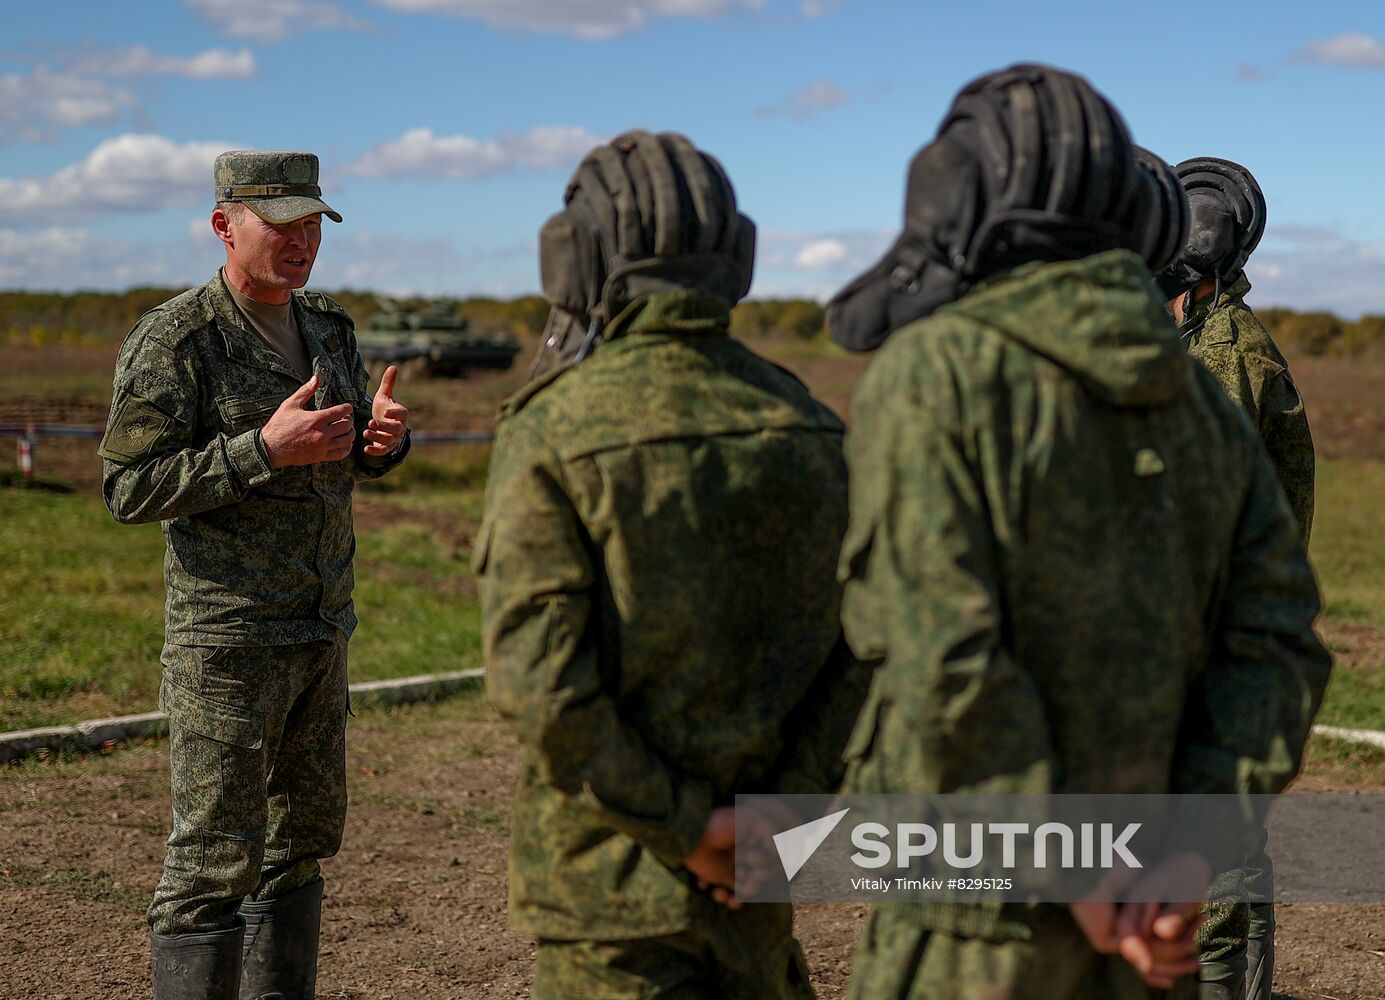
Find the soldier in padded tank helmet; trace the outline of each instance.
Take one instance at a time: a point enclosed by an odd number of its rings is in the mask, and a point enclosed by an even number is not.
[[[1188,196],[1191,218],[1188,236],[1173,263],[1156,278],[1191,355],[1213,374],[1228,396],[1246,412],[1265,447],[1293,512],[1305,547],[1310,537],[1314,507],[1315,452],[1304,406],[1281,351],[1244,301],[1251,287],[1243,269],[1263,236],[1267,216],[1264,194],[1249,169],[1229,160],[1199,156],[1173,167]],[[1269,1000],[1274,960],[1274,910],[1271,901],[1250,903],[1213,902],[1201,931],[1203,992],[1206,1000]],[[1256,897],[1273,897],[1272,864],[1261,843],[1244,872],[1233,877],[1246,879]]]
[[[844,289],[829,305],[829,331],[848,348],[880,351],[855,393],[848,442],[850,521],[840,560],[845,635],[858,658],[880,663],[847,750],[846,791],[859,794],[1249,793],[1278,791],[1295,775],[1331,660],[1311,629],[1320,601],[1290,510],[1253,430],[1205,369],[1189,359],[1150,274],[1165,269],[1184,242],[1186,202],[1168,167],[1133,147],[1117,110],[1084,79],[1048,66],[1022,65],[981,77],[961,90],[934,139],[915,156],[908,173],[903,234],[880,262]],[[946,902],[877,905],[860,940],[848,995],[864,1000],[881,997],[996,998],[1196,997],[1198,899],[1169,904],[1158,922],[1141,910],[1088,898],[1067,905]],[[1249,721],[1226,691],[1249,692],[1264,709]],[[1205,862],[1188,855],[1177,862],[1204,887],[1212,875]]]
[[[1251,287],[1243,269],[1262,238],[1266,222],[1266,201],[1259,185],[1247,168],[1226,159],[1199,157],[1179,163],[1174,169],[1188,196],[1191,220],[1187,237],[1174,262],[1156,277],[1191,355],[1204,364],[1257,428],[1295,515],[1306,548],[1310,537],[1314,506],[1315,454],[1304,406],[1281,351],[1244,301]]]
[[[488,696],[519,736],[524,752],[515,805],[509,873],[512,926],[538,938],[535,998],[685,996],[768,1000],[813,995],[786,904],[733,908],[734,795],[742,792],[828,792],[840,779],[842,749],[867,681],[841,640],[835,558],[847,517],[841,422],[792,376],[728,336],[730,309],[750,287],[754,234],[719,163],[679,134],[634,131],[590,151],[567,188],[564,209],[546,223],[540,234],[541,285],[553,309],[539,377],[503,404],[474,564],[480,583]]]

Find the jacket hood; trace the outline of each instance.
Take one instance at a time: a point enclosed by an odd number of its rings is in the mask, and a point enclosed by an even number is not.
[[[1174,400],[1190,383],[1189,361],[1177,331],[1162,302],[1143,261],[1132,252],[1117,249],[1074,261],[1025,265],[974,289],[972,293],[939,311],[938,315],[963,315],[990,326],[1071,371],[1099,398],[1120,406],[1158,406]]]

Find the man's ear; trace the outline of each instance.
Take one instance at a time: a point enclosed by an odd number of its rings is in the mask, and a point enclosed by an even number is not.
[[[221,241],[229,246],[234,246],[234,239],[231,228],[231,221],[225,210],[215,207],[210,218],[211,225],[215,234]]]

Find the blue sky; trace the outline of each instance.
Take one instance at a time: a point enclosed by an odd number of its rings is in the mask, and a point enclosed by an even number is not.
[[[320,154],[328,200],[347,220],[329,228],[312,284],[432,293],[510,295],[537,289],[535,235],[586,147],[628,127],[680,130],[721,159],[761,234],[755,295],[827,295],[878,254],[899,226],[905,165],[914,150],[930,138],[954,91],[977,74],[1018,61],[1045,61],[1084,73],[1121,108],[1137,141],[1173,161],[1194,155],[1221,155],[1250,165],[1268,195],[1271,228],[1250,268],[1254,303],[1330,309],[1348,315],[1385,311],[1385,220],[1379,180],[1385,134],[1377,125],[1385,92],[1385,7],[1356,2],[1154,5],[1091,0],[947,3],[885,0],[129,0],[53,0],[12,10],[0,51],[0,287],[71,289],[204,281],[220,258],[209,228],[211,159],[222,147],[303,148]]]

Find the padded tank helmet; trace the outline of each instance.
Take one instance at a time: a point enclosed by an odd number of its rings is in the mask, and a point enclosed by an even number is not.
[[[1266,203],[1262,190],[1249,170],[1233,161],[1210,157],[1200,157],[1183,161],[1174,168],[1189,201],[1190,213],[1189,231],[1176,260],[1158,276],[1158,284],[1168,300],[1205,280],[1213,280],[1220,285],[1233,284],[1262,238],[1266,222]]]
[[[962,88],[941,125],[936,139],[915,154],[907,177],[904,227],[900,237],[877,264],[846,286],[829,304],[828,326],[834,341],[851,350],[874,350],[896,329],[963,295],[974,283],[1026,262],[1074,259],[1119,247],[1142,253],[1151,265],[1164,266],[1165,241],[1149,238],[1151,219],[1167,209],[1152,203],[1168,192],[1150,170],[1138,163],[1124,123],[1116,109],[1082,77],[1043,65],[1019,65],[983,76]]]
[[[565,194],[565,208],[547,220],[540,232],[541,288],[552,309],[531,375],[584,359],[599,343],[605,326],[636,299],[654,291],[691,288],[735,304],[748,292],[752,274],[755,239],[755,224],[737,210],[734,190],[719,162],[678,133],[627,132],[588,153],[572,177]]]

